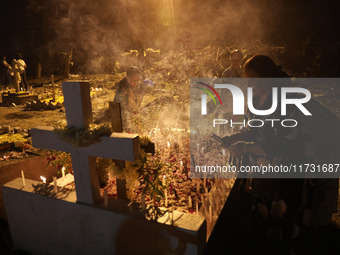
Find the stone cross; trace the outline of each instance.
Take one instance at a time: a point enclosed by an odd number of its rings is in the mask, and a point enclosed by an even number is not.
[[[105,136],[101,137],[101,141],[90,145],[86,147],[75,147],[68,143],[58,138],[57,134],[53,131],[53,127],[39,127],[31,130],[33,147],[63,151],[71,153],[72,164],[75,180],[75,185],[77,197],[77,202],[88,204],[93,204],[100,199],[100,189],[98,177],[96,170],[96,157],[100,157],[119,160],[132,161],[136,160],[139,154],[139,138],[137,134],[113,133],[107,137]],[[67,123],[68,126],[74,126],[78,128],[87,127],[92,121],[92,108],[90,94],[90,84],[85,81],[73,81],[71,82],[63,82],[62,87],[63,87],[64,101]]]

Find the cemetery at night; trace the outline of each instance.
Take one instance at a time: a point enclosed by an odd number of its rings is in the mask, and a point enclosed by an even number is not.
[[[148,0],[134,1],[112,0],[95,1],[37,0],[5,0],[0,2],[0,55],[0,254],[112,254],[119,255],[142,254],[210,255],[221,254],[340,254],[340,63],[339,2],[332,0],[323,1],[223,0]]]

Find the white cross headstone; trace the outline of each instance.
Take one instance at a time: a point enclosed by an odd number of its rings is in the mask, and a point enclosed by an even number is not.
[[[75,147],[64,141],[58,138],[57,134],[53,131],[53,127],[39,127],[31,130],[33,147],[63,151],[71,153],[73,173],[74,172],[77,202],[89,204],[93,204],[100,199],[100,189],[98,177],[96,170],[96,164],[95,157],[101,157],[119,160],[132,161],[136,160],[139,154],[139,138],[137,134],[116,133],[112,133],[111,136],[105,136],[101,137],[101,141],[90,145],[86,147]],[[74,126],[78,128],[87,127],[92,121],[92,108],[90,94],[90,84],[85,81],[75,81],[73,82],[63,82],[62,87],[63,87],[64,101],[67,123],[68,126]]]

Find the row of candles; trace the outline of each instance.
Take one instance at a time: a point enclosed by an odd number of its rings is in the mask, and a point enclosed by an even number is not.
[[[57,185],[57,177],[54,176],[53,178],[54,190],[56,194],[58,190]],[[24,172],[25,171],[21,170],[21,174],[23,186],[26,186],[26,182]],[[65,174],[65,170],[66,170],[64,166],[62,169],[62,177],[64,180],[66,176]],[[40,176],[40,178],[45,185],[46,183],[46,177],[42,176]]]

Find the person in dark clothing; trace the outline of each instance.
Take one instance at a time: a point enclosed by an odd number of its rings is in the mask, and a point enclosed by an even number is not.
[[[296,233],[296,222],[299,217],[303,183],[304,179],[265,179],[251,178],[253,175],[248,175],[247,179],[238,178],[211,236],[213,241],[207,246],[206,254],[218,254],[220,243],[228,239],[235,245],[239,244],[248,245],[248,251],[234,253],[235,249],[230,254],[248,254],[256,245],[262,252],[267,244],[284,244]],[[255,165],[266,164],[277,165],[304,162],[304,144],[299,128],[287,128],[280,126],[273,128],[271,122],[265,122],[264,126],[253,128],[248,126],[231,135],[223,137],[222,143],[229,151],[232,157],[238,157],[243,159],[242,165]],[[272,82],[268,79],[256,79],[260,78],[285,78],[283,84],[291,87],[289,76],[267,56],[257,55],[247,60],[244,66],[245,77],[250,78],[248,86],[253,88],[253,104],[255,109],[264,110],[271,108],[272,102]],[[280,108],[268,116],[258,116],[248,111],[245,119],[280,119]],[[287,110],[287,119],[298,119],[297,110],[292,108]]]
[[[143,96],[144,92],[141,83],[141,75],[140,71],[137,67],[133,66],[127,70],[126,77],[119,82],[113,102],[120,102],[122,116],[123,128],[130,128],[126,125],[128,124],[127,120],[137,113],[139,111],[139,107],[142,101]]]
[[[221,77],[224,78],[243,78],[244,76],[243,70],[241,65],[244,57],[244,55],[241,50],[236,49],[231,52],[230,59],[231,64],[228,68],[224,70]]]

